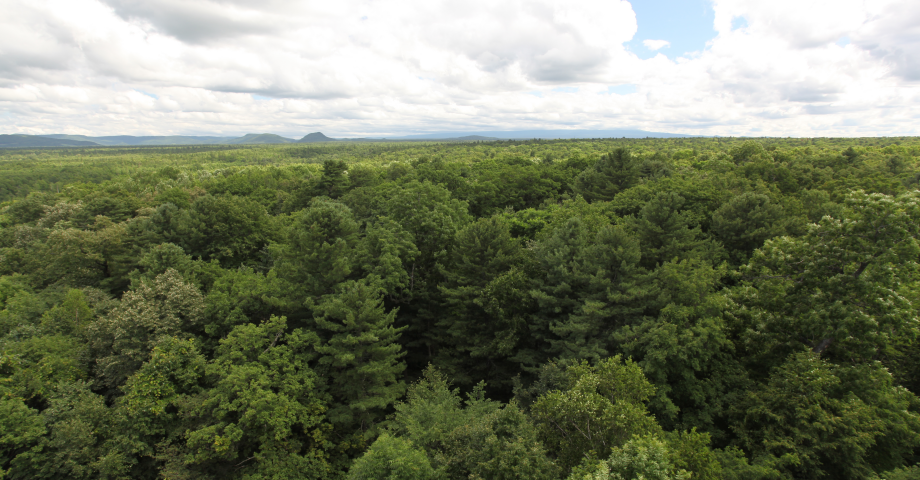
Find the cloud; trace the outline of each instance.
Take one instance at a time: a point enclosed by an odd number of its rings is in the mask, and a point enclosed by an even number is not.
[[[666,40],[652,40],[646,39],[648,40],[643,40],[643,45],[650,50],[656,51],[663,48],[670,47],[670,42]]]
[[[856,45],[872,53],[873,56],[882,60],[890,66],[893,74],[905,80],[916,82],[920,80],[920,8],[900,2],[885,1],[885,2],[870,3],[869,20],[853,35]]]
[[[296,2],[276,0],[5,0],[0,30],[0,131],[31,133],[237,134],[249,131],[270,131],[293,136],[318,130],[335,135],[379,135],[431,130],[579,127],[584,128],[628,128],[728,135],[755,132],[759,135],[857,134],[919,134],[915,113],[920,97],[915,86],[920,76],[920,5],[889,0],[772,0],[713,0],[716,36],[703,51],[672,61],[661,54],[643,61],[623,46],[635,37],[638,28],[632,6],[625,0],[470,0],[462,3],[443,0]],[[634,85],[622,95],[597,95],[616,85]],[[649,39],[642,43],[652,51],[668,47],[668,41]],[[744,18],[745,28],[731,28],[737,18]]]

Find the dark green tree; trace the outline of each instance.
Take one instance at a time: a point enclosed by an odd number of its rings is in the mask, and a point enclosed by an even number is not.
[[[328,159],[323,162],[322,170],[322,174],[315,186],[315,196],[324,196],[329,198],[336,199],[348,191],[350,185],[349,176],[347,173],[349,167],[344,161],[335,159]]]
[[[315,348],[320,355],[318,368],[330,379],[329,388],[335,403],[330,406],[327,416],[343,434],[352,428],[358,435],[357,442],[362,442],[373,434],[375,424],[383,420],[386,410],[405,392],[405,385],[400,379],[406,365],[400,360],[405,355],[398,341],[403,328],[394,328],[395,310],[386,313],[383,305],[382,290],[374,278],[358,280],[339,285],[337,293],[324,296],[314,310],[315,322],[324,341]]]
[[[404,302],[409,300],[414,286],[414,276],[410,276],[410,269],[419,255],[419,251],[412,241],[412,236],[396,222],[386,217],[379,217],[375,222],[367,225],[365,233],[355,254],[357,264],[365,275],[375,275],[378,279],[377,284],[384,289],[388,298],[397,302]]]
[[[186,337],[199,328],[204,310],[204,300],[198,289],[184,281],[177,271],[171,269],[149,282],[142,283],[124,296],[118,306],[92,323],[87,327],[91,350],[96,360],[95,372],[100,383],[109,388],[118,387],[147,360],[153,347],[164,337],[171,336]]]
[[[616,194],[634,185],[639,179],[639,166],[629,150],[621,147],[611,152],[602,155],[593,166],[579,174],[574,183],[574,191],[589,201],[608,201],[613,199]]]
[[[88,479],[104,479],[139,478],[133,468],[136,464],[137,445],[133,440],[119,411],[108,407],[103,396],[91,391],[89,384],[80,381],[61,384],[42,413],[43,422],[49,433],[40,439],[36,446],[16,457],[8,474],[10,478],[54,479],[59,478]],[[21,431],[21,427],[11,431]]]
[[[888,373],[877,368],[872,382],[860,382],[863,389],[855,390],[841,381],[842,368],[833,366],[813,352],[793,354],[785,363],[774,370],[765,384],[749,392],[733,408],[736,418],[732,426],[738,435],[740,444],[753,454],[754,458],[795,478],[868,478],[877,470],[899,466],[920,442],[920,417],[907,409],[917,398],[883,379]],[[874,455],[873,447],[891,433],[897,435],[893,443],[885,442],[883,463]],[[878,395],[889,400],[873,405],[868,402],[878,401]],[[899,458],[892,466],[892,455]],[[895,451],[885,451],[893,446]]]
[[[171,228],[176,236],[165,239],[181,246],[191,255],[206,260],[215,259],[225,266],[234,267],[254,260],[258,251],[264,247],[274,235],[267,223],[267,213],[264,206],[246,197],[205,195],[196,199],[187,210],[183,210],[175,216]]]
[[[765,240],[785,234],[785,214],[782,206],[773,203],[767,195],[748,192],[733,198],[713,213],[712,222],[712,230],[716,238],[723,243],[735,261],[740,262],[746,260],[755,249],[760,248]]]
[[[903,288],[915,279],[918,258],[917,225],[920,218],[920,201],[916,192],[896,197],[858,193],[848,198],[849,218],[837,219],[826,217],[819,224],[811,226],[807,235],[798,238],[780,237],[768,241],[741,271],[746,284],[732,293],[735,299],[743,308],[736,310],[739,320],[747,325],[749,342],[762,356],[753,356],[748,359],[760,365],[769,365],[795,351],[809,350],[848,362],[868,360],[892,346],[900,339],[910,339],[916,336],[916,316],[911,297],[903,295]]]
[[[414,446],[411,441],[384,433],[373,444],[364,455],[356,459],[350,470],[347,479],[352,480],[427,480],[435,478],[435,473],[424,451]]]
[[[544,343],[532,355],[533,367],[546,361],[549,355],[567,359],[592,359],[596,361],[609,355],[614,333],[620,327],[640,320],[644,311],[643,300],[651,292],[647,287],[646,276],[639,266],[641,256],[639,242],[622,228],[614,226],[603,227],[596,235],[589,235],[579,218],[574,218],[555,231],[551,237],[535,246],[534,253],[543,275],[535,279],[535,286],[531,293],[538,306],[531,325],[532,336]]]
[[[381,207],[387,217],[399,223],[411,236],[411,240],[420,254],[405,269],[409,276],[409,294],[412,302],[402,307],[401,314],[409,326],[404,335],[409,351],[407,358],[410,365],[419,368],[435,357],[438,345],[435,323],[440,316],[437,284],[442,280],[438,263],[445,261],[456,232],[470,220],[466,203],[452,198],[448,190],[440,186],[427,182],[412,181],[391,192]]]
[[[503,217],[495,216],[477,220],[461,229],[456,236],[444,269],[440,292],[444,302],[443,314],[437,324],[444,346],[440,352],[438,364],[442,366],[454,381],[469,385],[488,379],[495,385],[507,384],[516,372],[516,364],[508,359],[518,348],[518,343],[530,336],[526,326],[529,303],[526,253],[519,241],[511,236],[507,222]]]
[[[718,258],[718,254],[712,246],[703,239],[699,227],[694,224],[683,211],[685,199],[674,192],[661,192],[651,199],[640,211],[638,217],[628,219],[628,224],[635,231],[641,245],[642,257],[641,265],[648,269],[652,269],[665,262],[676,259],[680,260],[697,256],[704,256],[704,258]]]
[[[294,291],[294,301],[317,297],[332,292],[335,286],[346,279],[354,269],[354,254],[359,241],[358,234],[358,227],[348,207],[341,203],[321,196],[311,201],[310,207],[296,214],[287,234],[287,241],[283,244],[275,245],[272,250],[275,259],[275,270],[279,276],[290,283]]]

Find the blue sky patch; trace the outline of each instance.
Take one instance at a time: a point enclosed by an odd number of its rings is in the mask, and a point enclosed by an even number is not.
[[[619,85],[613,86],[608,86],[606,94],[611,94],[626,95],[636,93],[637,89],[636,85],[632,84],[623,84]]]
[[[746,18],[742,17],[734,17],[731,22],[731,29],[736,30],[748,27],[748,23]]]
[[[716,36],[714,25],[715,13],[710,0],[630,0],[637,19],[638,29],[632,40],[626,43],[628,49],[643,59],[651,58],[660,53],[673,59],[705,48],[707,42]],[[663,40],[669,42],[669,46],[653,50],[642,43],[647,40]]]

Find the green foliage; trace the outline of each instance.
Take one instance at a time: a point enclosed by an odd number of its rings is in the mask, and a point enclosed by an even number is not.
[[[323,373],[330,378],[330,392],[336,402],[330,409],[327,415],[331,422],[338,425],[339,429],[356,428],[361,434],[369,434],[377,418],[404,393],[405,385],[399,379],[406,366],[400,360],[404,353],[398,341],[401,332],[406,327],[398,328],[393,327],[396,311],[385,312],[382,302],[382,291],[372,279],[348,282],[340,286],[337,293],[324,296],[314,311],[315,321],[319,332],[326,340],[315,348],[321,356],[319,360]]]
[[[498,479],[527,478],[542,479],[557,478],[558,468],[547,456],[537,437],[537,433],[532,423],[514,403],[504,405],[484,398],[483,384],[478,386],[463,402],[456,390],[451,390],[448,381],[433,367],[428,367],[420,381],[409,388],[405,402],[398,404],[391,429],[394,435],[407,439],[425,452],[439,478],[463,479],[468,478],[493,478]]]
[[[4,384],[0,382],[0,433],[0,474],[0,478],[11,477],[10,463],[17,456],[35,449],[47,431],[43,417],[35,410],[27,406],[21,398],[12,395]],[[11,358],[6,356],[0,356],[0,368],[6,369]]]
[[[675,469],[688,472],[692,478],[703,480],[717,480],[723,477],[723,470],[716,453],[709,448],[710,438],[709,433],[699,433],[694,429],[690,431],[669,432],[666,436],[671,461]]]
[[[377,221],[367,226],[361,244],[356,253],[356,260],[364,274],[377,276],[379,284],[389,297],[402,299],[413,290],[415,278],[406,268],[411,268],[420,253],[412,241],[412,236],[398,223],[386,217],[380,217]]]
[[[205,368],[205,375],[212,379],[213,385],[187,405],[183,414],[198,420],[185,434],[187,452],[184,459],[178,458],[190,474],[197,477],[272,478],[296,476],[300,478],[325,478],[331,471],[326,451],[325,404],[319,392],[321,380],[308,365],[318,340],[315,334],[301,330],[287,331],[285,317],[273,317],[260,325],[251,324],[238,326],[221,342],[213,358]]]
[[[166,240],[176,243],[184,248],[189,254],[207,260],[215,259],[225,266],[236,266],[252,260],[257,252],[274,236],[266,224],[267,220],[264,207],[245,197],[204,195],[196,199],[187,210],[181,210],[170,224],[171,234]]]
[[[901,286],[914,278],[920,248],[917,243],[918,206],[916,193],[897,197],[856,193],[847,200],[852,213],[842,220],[826,217],[818,225],[812,225],[806,235],[798,238],[782,237],[767,242],[740,271],[748,284],[736,292],[737,301],[746,307],[741,313],[749,327],[749,335],[760,351],[770,356],[808,349],[837,358],[864,360],[886,350],[896,337],[914,338],[917,332],[915,309],[910,300],[900,293]]]
[[[606,226],[594,235],[590,234],[579,218],[572,218],[549,238],[534,246],[534,253],[543,276],[536,277],[532,294],[538,309],[531,326],[534,337],[544,342],[533,355],[537,363],[545,362],[547,354],[569,359],[599,359],[608,355],[615,328],[639,320],[643,310],[642,301],[648,294],[645,284],[645,274],[639,266],[641,255],[639,242],[621,227]]]
[[[717,450],[714,452],[720,464],[723,478],[727,480],[770,480],[786,478],[785,476],[775,469],[764,464],[763,458],[759,458],[755,464],[750,464],[748,459],[743,451],[739,448],[731,446],[721,450]]]
[[[185,282],[177,271],[170,269],[150,282],[141,283],[136,289],[126,293],[117,307],[88,326],[90,345],[96,360],[96,374],[101,383],[109,387],[118,387],[148,359],[153,347],[164,337],[187,336],[191,330],[197,329],[204,310],[204,300],[197,288]]]
[[[88,305],[84,292],[77,289],[69,289],[61,304],[43,313],[41,322],[42,330],[51,333],[58,333],[80,337],[84,336],[86,325],[92,321],[95,314],[94,310]]]
[[[913,480],[920,479],[920,466],[915,465],[913,466],[894,470],[883,473],[879,478],[882,480]]]
[[[86,382],[63,384],[50,400],[49,405],[42,413],[43,421],[49,432],[35,447],[13,459],[10,478],[58,478],[115,479],[128,477],[135,463],[133,443],[117,411],[107,407],[103,397],[92,392]]]
[[[735,259],[742,260],[747,258],[753,250],[760,248],[765,240],[782,235],[785,230],[782,222],[785,216],[782,207],[772,203],[768,196],[751,192],[733,198],[713,213],[712,229],[717,239],[721,241],[732,254]]]
[[[385,214],[400,224],[412,236],[412,240],[419,250],[420,256],[416,264],[425,271],[421,274],[434,275],[434,263],[444,257],[453,239],[455,232],[469,221],[466,203],[452,198],[449,191],[435,184],[414,181],[406,184],[393,192],[383,205]]]
[[[647,377],[656,387],[656,393],[649,406],[662,424],[668,428],[686,429],[696,427],[711,433],[720,439],[730,434],[720,427],[726,411],[731,406],[736,392],[744,390],[748,383],[746,371],[736,358],[736,347],[732,340],[732,333],[722,316],[723,311],[732,308],[732,304],[723,296],[706,296],[704,290],[696,305],[685,306],[673,303],[664,308],[657,318],[649,318],[634,326],[624,328],[617,333],[623,352],[633,355]],[[700,271],[691,271],[680,277],[689,292],[695,286],[711,289],[713,278],[705,279]],[[692,285],[694,279],[702,284]]]
[[[713,248],[702,239],[700,228],[693,225],[687,214],[682,212],[685,202],[684,198],[675,193],[662,192],[651,199],[642,208],[637,217],[629,219],[627,223],[636,233],[641,245],[642,257],[641,265],[650,270],[665,262],[676,259],[681,260],[698,256],[708,257],[713,264],[719,257],[718,252],[711,252]]]
[[[181,403],[183,395],[200,392],[199,383],[204,375],[205,359],[199,352],[194,340],[165,337],[152,349],[150,357],[127,381],[122,388],[124,396],[120,399],[128,416],[138,432],[147,435],[164,435],[170,432],[177,420],[175,408]]]
[[[335,142],[305,145],[0,149],[0,478],[344,478],[691,478],[696,479],[913,478],[920,450],[918,320],[920,142],[915,138],[708,138],[557,140],[474,142]]]
[[[616,194],[630,187],[639,179],[639,166],[628,149],[618,148],[612,152],[602,155],[592,167],[584,171],[575,179],[574,190],[583,196],[589,201],[608,201],[613,199]]]
[[[335,285],[347,278],[354,268],[354,254],[358,241],[358,226],[348,208],[344,204],[319,196],[311,202],[310,207],[296,214],[288,233],[287,243],[276,246],[273,253],[277,256],[276,270],[281,277],[294,284],[308,297],[319,296],[331,292]]]
[[[560,465],[566,472],[583,460],[606,456],[614,449],[623,445],[634,435],[658,435],[661,428],[647,410],[646,403],[654,393],[654,388],[644,377],[639,366],[629,360],[624,362],[618,356],[600,361],[596,366],[591,366],[586,362],[569,367],[566,389],[551,391],[537,399],[530,408],[539,430],[540,436],[551,453],[556,455]]]
[[[435,473],[425,453],[421,450],[413,446],[412,442],[408,440],[383,434],[372,444],[365,454],[356,460],[349,471],[348,480],[374,480],[378,479],[393,480],[427,480],[435,478]]]
[[[270,296],[277,290],[278,278],[270,275],[265,275],[250,268],[242,267],[235,270],[219,270],[220,276],[215,278],[205,298],[205,323],[204,330],[210,346],[216,339],[223,338],[234,326],[250,323],[252,319],[263,318],[265,314],[277,313],[280,309],[273,305]]]
[[[323,196],[335,199],[342,195],[348,189],[349,183],[349,179],[346,173],[348,166],[344,161],[332,159],[324,160],[322,175],[316,185],[315,190],[317,196]]]
[[[885,381],[886,372],[860,369],[858,376],[872,375],[874,381],[861,381],[858,389],[850,382],[843,383],[848,373],[846,368],[833,366],[813,353],[799,353],[789,357],[786,363],[775,369],[766,383],[751,391],[734,406],[736,420],[733,426],[743,447],[750,450],[756,458],[763,456],[764,463],[798,478],[867,478],[876,467],[888,468],[899,465],[920,442],[917,435],[918,415],[907,410],[916,397],[891,385],[890,380]],[[883,458],[877,457],[872,450],[877,444],[885,452]],[[894,434],[898,439],[888,443],[884,437]],[[883,465],[872,465],[880,460],[884,461]]]
[[[7,358],[6,372],[2,376],[11,395],[27,400],[33,405],[40,404],[53,394],[58,383],[68,383],[79,380],[85,380],[88,376],[88,367],[85,362],[85,349],[83,343],[77,338],[65,335],[37,335],[16,339],[8,338],[0,343]]]
[[[469,224],[457,232],[451,252],[442,271],[444,279],[440,286],[440,292],[444,302],[444,311],[437,324],[443,336],[442,341],[453,346],[450,357],[438,360],[456,382],[471,384],[490,378],[510,378],[515,366],[507,360],[517,349],[522,336],[526,334],[526,318],[529,299],[527,295],[528,280],[522,269],[527,265],[527,258],[520,242],[512,237],[507,222],[501,216],[492,216]],[[462,352],[459,357],[453,352]]]
[[[0,279],[0,321],[0,331],[4,336],[18,328],[27,327],[33,327],[39,320],[47,306],[45,300],[36,294],[29,284],[26,277],[22,275],[1,276]]]
[[[669,452],[665,442],[649,437],[637,437],[628,441],[621,447],[614,448],[609,458],[600,462],[592,471],[584,475],[576,474],[569,475],[569,480],[687,480],[692,477],[690,473],[673,467],[669,457]]]

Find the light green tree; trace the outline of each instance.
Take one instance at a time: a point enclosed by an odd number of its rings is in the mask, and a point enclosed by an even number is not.
[[[601,361],[594,367],[585,362],[568,367],[566,389],[551,391],[537,399],[531,407],[531,412],[540,432],[540,437],[551,453],[555,454],[561,467],[567,472],[585,459],[606,457],[614,448],[622,446],[635,435],[657,435],[661,433],[661,428],[647,409],[646,402],[654,393],[654,388],[643,375],[639,366],[630,360],[623,361],[618,355]]]

